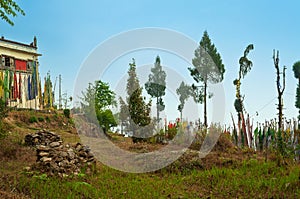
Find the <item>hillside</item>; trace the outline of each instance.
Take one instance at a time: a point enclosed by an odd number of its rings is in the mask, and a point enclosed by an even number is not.
[[[66,118],[62,112],[39,112],[22,110],[22,111],[10,111],[4,121],[3,127],[7,135],[0,139],[0,198],[142,198],[194,198],[198,197],[205,198],[212,197],[225,198],[268,198],[272,197],[279,198],[296,198],[300,196],[300,166],[290,161],[283,161],[278,159],[275,154],[269,154],[266,162],[265,155],[248,149],[240,149],[231,144],[228,136],[222,135],[211,153],[204,158],[200,159],[195,147],[186,151],[184,155],[170,165],[160,170],[148,173],[136,174],[121,172],[108,167],[98,162],[92,174],[88,174],[83,171],[78,175],[62,178],[54,176],[48,176],[38,171],[31,170],[31,166],[36,162],[36,149],[25,145],[24,140],[26,135],[44,129],[54,132],[61,137],[64,143],[74,144],[80,141],[72,118]],[[135,144],[128,138],[112,134],[112,142],[121,148],[140,153],[154,151],[165,146],[160,144],[139,143]]]

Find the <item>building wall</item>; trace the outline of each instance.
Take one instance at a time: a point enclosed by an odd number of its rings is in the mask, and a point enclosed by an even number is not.
[[[40,80],[39,73],[39,69],[38,56],[41,56],[37,52],[37,48],[34,46],[28,46],[19,44],[14,42],[4,41],[2,37],[0,40],[0,79],[4,80],[5,72],[6,71],[12,71],[13,75],[9,72],[7,72],[11,74],[9,78],[14,78],[12,81],[15,86],[15,80],[18,88],[18,93],[21,93],[21,96],[17,97],[18,98],[12,96],[13,92],[11,89],[9,98],[5,97],[7,104],[12,107],[22,108],[41,109],[40,103],[40,99],[43,94],[39,93],[41,89],[39,84]],[[4,63],[3,65],[2,59],[5,55],[5,57],[10,57],[14,60],[16,59],[25,61],[29,64],[27,70],[16,70],[15,63],[14,61],[10,67],[6,67]],[[28,76],[31,83],[33,72],[33,68],[31,67],[34,61],[35,62],[36,70],[36,74],[34,82],[36,81],[36,89],[38,93],[36,97],[31,97],[31,101],[28,97]],[[0,96],[2,91],[2,98],[3,96],[4,88],[0,86]],[[12,84],[8,83],[11,88],[13,88]],[[16,79],[14,76],[16,73]],[[30,86],[33,86],[32,82]]]

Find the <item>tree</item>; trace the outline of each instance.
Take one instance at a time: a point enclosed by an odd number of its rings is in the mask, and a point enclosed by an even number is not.
[[[126,126],[128,120],[129,114],[128,107],[122,98],[123,97],[119,97],[120,109],[119,115],[119,119],[121,124],[121,134],[123,134],[124,128],[124,126]]]
[[[112,127],[117,126],[117,124],[115,120],[114,116],[111,110],[110,109],[100,110],[98,109],[96,112],[97,119],[101,128],[102,128],[104,134],[107,135],[107,131]]]
[[[81,103],[81,107],[86,116],[89,121],[90,122],[97,123],[96,117],[92,117],[96,114],[95,101],[95,86],[91,83],[89,83],[87,88],[86,88],[85,92],[82,92]]]
[[[152,98],[156,98],[157,119],[157,123],[159,123],[160,119],[159,116],[159,112],[164,110],[165,106],[163,101],[161,97],[165,95],[166,83],[166,72],[162,70],[162,68],[160,58],[161,57],[157,56],[156,59],[154,66],[151,70],[152,74],[149,75],[149,79],[148,82],[145,83],[145,88],[147,92]]]
[[[298,84],[296,92],[296,100],[295,105],[297,109],[298,107],[299,111],[299,114],[298,119],[300,119],[300,65],[300,61],[296,61],[298,62],[294,63],[293,68],[295,78],[299,79],[298,80]]]
[[[132,62],[133,63],[129,63],[129,68],[128,73],[129,77],[127,81],[127,85],[126,90],[128,95],[127,102],[128,102],[130,97],[134,91],[140,88],[139,80],[138,80],[136,72],[136,67],[135,60],[133,57]]]
[[[254,48],[253,44],[251,44],[246,47],[246,48],[243,55],[239,60],[239,66],[240,64],[238,79],[234,79],[233,83],[236,87],[236,99],[234,103],[234,106],[238,114],[238,129],[240,132],[241,121],[244,121],[243,108],[244,110],[243,101],[244,97],[242,97],[240,91],[241,79],[244,78],[247,73],[250,72],[251,69],[253,64],[247,57],[251,49],[252,51]],[[243,130],[242,128],[243,133],[243,137],[245,138],[247,143],[248,143],[245,126],[243,123]],[[236,139],[236,143],[238,142]]]
[[[146,104],[145,99],[142,95],[142,87],[140,87],[138,77],[137,79],[136,70],[136,66],[135,61],[133,58],[133,62],[129,64],[129,68],[128,73],[129,77],[127,81],[127,92],[128,96],[127,101],[128,105],[128,109],[130,117],[129,122],[130,130],[132,130],[133,134],[133,140],[134,142],[143,140],[144,135],[141,134],[146,132],[141,132],[140,128],[150,124],[151,120],[150,114],[151,108],[151,100],[147,103]]]
[[[275,52],[275,50],[273,50],[273,58],[274,64],[276,71],[277,76],[276,81],[277,90],[278,94],[278,126],[279,132],[280,134],[282,129],[283,115],[283,98],[282,100],[283,93],[285,89],[285,73],[286,67],[285,65],[282,72],[280,72],[279,65],[279,52],[278,50],[276,55]],[[283,85],[280,84],[280,76],[282,73],[283,81]]]
[[[195,50],[195,57],[192,61],[194,68],[189,67],[188,69],[191,75],[198,85],[201,81],[203,85],[198,86],[194,84],[192,86],[194,93],[194,99],[196,103],[204,103],[204,124],[207,128],[207,96],[211,99],[212,95],[207,93],[208,83],[218,83],[222,81],[225,70],[221,57],[216,48],[214,44],[212,44],[207,31],[204,31],[203,37],[200,42],[200,46]]]
[[[100,126],[105,134],[107,135],[107,131],[113,126],[117,125],[113,115],[110,109],[109,110],[109,106],[113,106],[116,104],[115,99],[115,94],[114,92],[110,90],[108,83],[103,82],[100,80],[98,80],[93,83],[95,84],[89,83],[88,87],[85,92],[82,92],[83,97],[81,98],[82,102],[81,101],[82,109],[90,122],[99,123]]]
[[[185,102],[191,95],[192,97],[192,90],[191,86],[190,86],[186,84],[182,81],[180,85],[176,90],[177,95],[179,95],[179,99],[180,103],[178,106],[178,110],[180,111],[180,118],[181,120],[179,121],[182,121],[182,113],[184,108]]]
[[[9,18],[9,16],[16,17],[17,15],[17,13],[19,13],[24,16],[25,14],[25,13],[18,5],[15,1],[11,0],[0,0],[0,15],[1,19],[5,21],[9,24],[13,26],[14,25],[13,21]]]

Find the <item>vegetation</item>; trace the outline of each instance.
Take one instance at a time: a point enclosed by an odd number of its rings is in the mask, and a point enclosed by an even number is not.
[[[297,109],[298,107],[299,111],[298,119],[300,119],[300,61],[298,61],[295,63],[294,64],[292,68],[293,68],[295,78],[298,80],[298,84],[296,92],[296,100],[295,105]]]
[[[262,157],[262,153],[252,151],[248,149],[224,148],[217,149],[219,147],[224,147],[224,143],[227,143],[226,139],[219,139],[220,143],[217,143],[216,151],[212,151],[206,158],[195,160],[199,153],[189,158],[188,153],[177,161],[167,167],[155,172],[138,174],[121,172],[98,163],[96,171],[90,175],[86,174],[84,170],[79,174],[63,178],[51,177],[45,174],[33,171],[24,171],[23,168],[35,162],[34,156],[35,151],[20,144],[22,139],[22,132],[28,129],[28,125],[22,124],[25,126],[18,126],[20,132],[11,135],[0,143],[1,150],[0,153],[0,188],[0,196],[7,198],[13,198],[19,196],[34,198],[105,198],[109,197],[114,198],[171,198],[205,198],[209,197],[224,198],[240,197],[245,198],[297,198],[300,196],[299,185],[300,167],[289,161],[285,164],[278,164],[276,160],[276,156],[270,156],[266,162]],[[139,152],[156,144],[147,144],[139,145],[126,142],[127,150],[135,150]],[[118,139],[113,143],[120,146],[122,140]],[[68,137],[68,133],[62,133],[64,140]],[[52,114],[48,115],[52,118]]]
[[[127,81],[127,92],[128,96],[127,100],[128,106],[128,110],[130,117],[129,124],[129,128],[133,133],[133,141],[135,142],[142,141],[144,137],[145,139],[146,137],[146,132],[142,132],[143,127],[144,127],[150,124],[151,120],[150,114],[151,106],[151,101],[147,102],[146,104],[145,99],[142,95],[142,90],[143,88],[139,86],[139,81],[136,74],[136,68],[135,61],[133,58],[133,62],[129,64],[129,68],[128,73],[129,77]]]
[[[195,50],[195,57],[192,61],[194,67],[189,67],[190,74],[193,78],[197,84],[201,82],[204,84],[199,86],[193,83],[192,88],[194,92],[194,99],[196,103],[204,103],[204,126],[208,128],[207,119],[207,96],[208,98],[212,97],[212,93],[208,95],[208,83],[217,83],[222,81],[225,70],[221,57],[216,48],[214,44],[212,44],[207,31],[204,31],[203,37],[200,42],[200,46]]]
[[[15,1],[11,0],[0,0],[0,15],[1,19],[5,21],[9,24],[13,26],[14,24],[14,23],[9,17],[9,16],[16,17],[18,13],[24,16],[25,14],[25,13],[19,6]]]
[[[285,72],[286,68],[285,65],[282,72],[280,72],[279,65],[279,50],[275,56],[275,49],[273,52],[273,58],[274,64],[276,71],[277,76],[276,79],[276,83],[278,95],[278,124],[279,134],[281,130],[282,132],[283,118],[283,101],[282,97],[285,89]],[[283,80],[283,84],[281,86],[280,77],[282,73]]]
[[[176,90],[177,95],[179,95],[179,99],[180,103],[178,106],[178,109],[180,113],[180,120],[182,121],[183,117],[182,119],[182,114],[186,100],[191,96],[192,96],[192,88],[188,85],[186,84],[182,81],[180,85]]]
[[[151,68],[151,75],[150,73],[148,82],[145,83],[145,90],[146,88],[148,94],[153,98],[156,98],[156,103],[157,117],[156,117],[158,124],[160,120],[159,113],[159,112],[164,110],[165,108],[164,102],[163,102],[162,98],[165,94],[166,84],[166,73],[162,68],[160,58],[158,55],[156,58],[155,64],[153,68]]]
[[[94,85],[90,83],[87,88],[85,92],[82,93],[83,97],[81,98],[82,102],[81,103],[82,109],[86,115],[87,119],[91,122],[98,124],[99,124],[103,131],[103,133],[107,135],[107,131],[112,127],[117,125],[117,124],[114,117],[112,112],[109,108],[110,106],[114,106],[116,102],[115,101],[115,94],[114,92],[110,90],[108,83],[103,82],[100,80],[96,80],[98,81],[95,81]]]
[[[249,44],[246,48],[243,55],[239,60],[239,66],[240,64],[238,79],[233,80],[233,83],[236,87],[236,99],[234,103],[234,106],[237,112],[238,118],[238,132],[241,132],[242,137],[241,140],[243,146],[244,146],[246,141],[248,147],[248,145],[246,127],[246,126],[244,122],[241,121],[245,121],[244,113],[244,106],[243,104],[244,96],[241,95],[240,89],[241,83],[241,79],[245,77],[245,76],[251,69],[253,64],[252,61],[247,58],[248,55],[251,49],[252,51],[254,48],[253,44]],[[235,142],[238,143],[238,140]],[[237,136],[235,136],[236,138],[237,139]]]

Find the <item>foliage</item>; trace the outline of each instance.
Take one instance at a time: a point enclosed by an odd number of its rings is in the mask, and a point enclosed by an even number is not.
[[[37,118],[39,122],[42,122],[46,119],[44,117],[40,116]]]
[[[129,63],[129,67],[128,74],[129,78],[127,80],[127,85],[126,89],[128,97],[127,100],[128,103],[130,97],[134,91],[140,88],[139,80],[138,80],[136,72],[136,68],[135,59],[132,59],[132,63]]]
[[[142,95],[142,88],[138,88],[140,89],[135,90],[131,96],[129,100],[129,103],[128,107],[131,120],[132,122],[133,120],[135,128],[134,129],[148,125],[151,121],[150,113],[151,109],[151,101],[147,103],[144,101],[144,97]]]
[[[129,117],[129,114],[128,107],[122,98],[123,97],[119,97],[120,110],[119,115],[119,119],[121,126],[121,134],[123,134],[124,129],[124,125],[126,128]]]
[[[296,91],[296,96],[295,107],[299,109],[299,112],[298,119],[300,119],[300,61],[296,61],[298,62],[294,63],[293,68],[295,78],[299,79],[298,80],[298,85]]]
[[[111,110],[109,109],[103,110],[99,110],[98,108],[97,113],[97,119],[99,122],[99,124],[105,134],[106,134],[108,130],[112,127],[117,126],[117,124],[115,120],[114,116]]]
[[[185,102],[191,95],[192,97],[192,88],[188,85],[186,84],[182,81],[180,85],[176,90],[177,95],[179,95],[179,99],[180,103],[178,106],[178,110],[180,111],[181,115],[180,119],[181,119],[182,122],[182,112],[184,108]]]
[[[64,108],[63,113],[66,118],[70,118],[70,109],[65,109]]]
[[[250,50],[253,50],[254,48],[253,44],[249,44],[251,45],[248,45],[244,51],[244,52],[243,56],[239,59],[239,66],[240,64],[239,71],[239,75],[237,80],[236,78],[233,82],[233,83],[236,87],[236,99],[234,103],[234,106],[238,114],[239,121],[241,120],[239,112],[240,114],[243,110],[243,101],[241,97],[240,91],[241,79],[245,77],[245,75],[251,70],[253,63],[252,65],[252,61],[247,58],[248,53],[249,55]]]
[[[297,80],[298,79],[300,78],[300,61],[298,61],[294,63],[292,69],[293,67],[294,76]]]
[[[247,57],[248,53],[249,55],[250,50],[253,50],[254,48],[253,44],[251,44],[247,46],[244,52],[244,54],[239,60],[240,67],[239,70],[239,79],[244,78],[247,73],[251,70],[253,63],[252,65],[252,61],[250,61]]]
[[[190,74],[193,78],[197,84],[201,82],[204,84],[202,86],[198,86],[194,84],[192,86],[194,93],[194,99],[196,103],[204,103],[204,124],[207,128],[206,100],[207,96],[207,91],[208,83],[217,83],[222,81],[225,70],[221,57],[217,50],[215,46],[211,41],[207,32],[205,31],[202,38],[200,42],[200,46],[195,50],[195,56],[192,61],[194,68],[189,67]]]
[[[24,16],[25,14],[25,13],[19,6],[15,1],[11,0],[0,0],[0,15],[1,19],[5,21],[9,24],[13,26],[14,25],[13,21],[9,18],[9,16],[16,17],[17,15],[17,13],[19,13]]]
[[[172,140],[176,135],[178,131],[180,126],[179,125],[179,121],[181,120],[177,119],[177,121],[173,123],[170,122],[168,125],[167,134],[167,138],[168,140]]]
[[[29,122],[32,123],[37,123],[38,121],[38,120],[36,116],[32,116],[29,118]]]
[[[210,197],[222,198],[299,198],[300,194],[299,185],[299,166],[278,167],[275,162],[269,162],[265,163],[254,159],[249,159],[231,167],[214,167],[210,169],[188,169],[188,163],[185,170],[174,164],[172,172],[169,172],[163,169],[155,173],[147,173],[137,174],[121,172],[104,166],[98,174],[91,176],[78,177],[62,179],[58,179],[54,177],[40,178],[33,178],[23,174],[18,179],[17,183],[9,185],[20,192],[25,194],[31,198],[168,198],[172,197],[177,198],[212,198]]]
[[[82,102],[81,103],[82,109],[84,112],[89,121],[95,123],[99,123],[100,127],[102,127],[105,134],[112,126],[116,126],[116,122],[111,111],[110,109],[109,111],[109,106],[113,106],[116,104],[115,99],[115,94],[114,92],[110,90],[108,83],[106,83],[100,80],[96,80],[93,85],[90,82],[85,92],[82,92],[83,97],[81,98]]]
[[[103,109],[108,107],[109,106],[114,105],[116,104],[115,99],[115,94],[114,92],[110,90],[108,83],[103,82],[100,80],[99,80],[95,82],[95,108],[98,110],[103,110]]]
[[[152,98],[156,98],[157,117],[157,121],[159,121],[159,112],[164,110],[165,106],[163,101],[161,97],[165,95],[166,83],[166,73],[162,68],[160,58],[161,57],[157,56],[156,59],[154,67],[152,68],[151,69],[152,74],[149,75],[148,83],[147,81],[145,84],[145,88],[147,92]]]
[[[86,115],[91,116],[95,115],[97,109],[98,110],[103,110],[112,105],[115,105],[115,94],[114,92],[110,90],[108,83],[103,82],[100,80],[98,80],[93,83],[95,84],[89,83],[89,84],[85,92],[82,92],[83,97],[81,97],[82,102],[81,103],[82,108]]]
[[[8,109],[5,102],[1,97],[0,100],[0,138],[2,138],[6,136],[6,134],[3,123],[3,118],[7,116]]]
[[[133,132],[133,138],[138,137],[142,138],[145,137],[141,131],[141,127],[144,127],[151,123],[151,119],[150,115],[151,107],[151,100],[147,103],[146,104],[145,99],[142,95],[142,87],[140,87],[138,77],[137,79],[136,70],[136,66],[135,61],[133,58],[133,62],[128,64],[130,65],[128,72],[129,77],[127,81],[127,92],[128,96],[127,100],[128,106],[128,111],[130,116],[129,123],[129,130]]]

